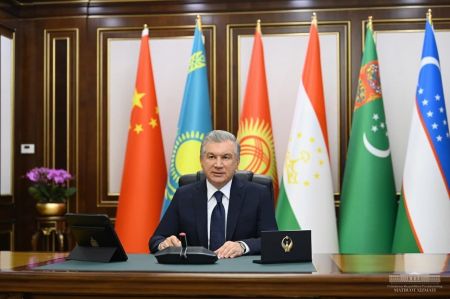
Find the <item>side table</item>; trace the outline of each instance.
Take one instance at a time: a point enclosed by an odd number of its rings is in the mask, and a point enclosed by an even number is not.
[[[50,216],[46,217],[37,217],[36,220],[37,227],[36,231],[33,235],[31,240],[32,250],[35,251],[43,250],[46,251],[66,251],[71,249],[71,239],[69,229],[64,216]]]

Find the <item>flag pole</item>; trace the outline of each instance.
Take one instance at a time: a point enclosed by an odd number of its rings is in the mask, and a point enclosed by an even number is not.
[[[427,21],[432,25],[432,10],[430,9],[429,8],[426,14]]]
[[[199,15],[197,15],[196,20],[197,25],[200,31],[202,31],[202,27],[201,16]]]
[[[311,18],[311,21],[312,25],[317,26],[317,15],[314,11]]]
[[[256,30],[258,33],[261,33],[261,21],[259,18],[257,21]]]
[[[373,31],[373,18],[374,17],[370,16],[368,18],[368,23],[367,28]]]
[[[144,24],[142,34],[150,35],[149,34],[149,29],[147,24]]]

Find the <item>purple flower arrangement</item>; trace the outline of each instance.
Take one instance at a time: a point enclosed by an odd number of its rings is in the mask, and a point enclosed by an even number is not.
[[[76,192],[76,187],[69,187],[69,181],[73,179],[73,177],[70,173],[63,169],[53,169],[42,167],[36,167],[26,173],[26,178],[33,184],[28,189],[30,195],[39,202],[44,203],[62,203]]]

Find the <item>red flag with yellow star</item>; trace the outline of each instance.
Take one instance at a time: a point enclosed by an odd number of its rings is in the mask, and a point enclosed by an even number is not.
[[[116,223],[115,228],[127,253],[149,253],[148,242],[159,222],[165,187],[165,182],[167,175],[160,122],[149,48],[149,33],[146,26],[142,33],[136,83],[133,97],[131,114],[122,180],[121,190],[119,198]]]
[[[240,162],[239,169],[244,170],[248,170],[258,174],[268,175],[272,177],[274,188],[274,201],[278,196],[278,179],[275,152],[272,129],[270,109],[265,69],[264,55],[260,25],[259,19],[255,33],[251,60],[248,74],[246,90],[242,109],[237,137],[241,146]]]

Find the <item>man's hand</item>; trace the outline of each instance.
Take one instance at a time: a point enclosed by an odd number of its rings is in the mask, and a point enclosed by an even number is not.
[[[233,258],[238,257],[244,254],[244,250],[240,244],[239,242],[229,241],[227,241],[219,248],[215,251],[219,259],[226,258]]]
[[[158,249],[159,251],[169,247],[179,247],[181,246],[181,242],[176,236],[172,235],[169,237],[168,237],[158,245]]]

